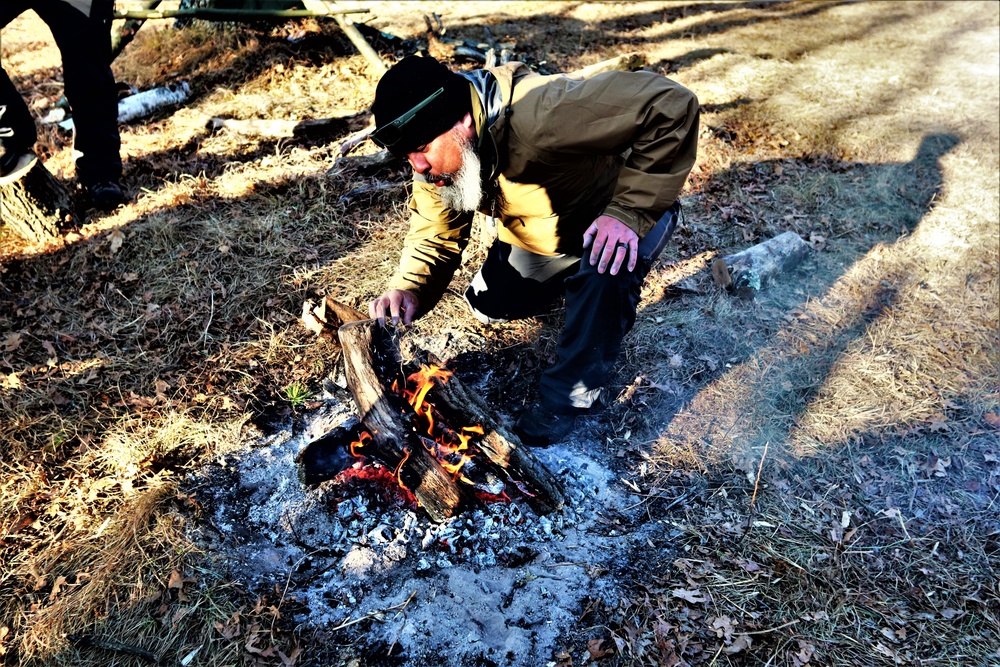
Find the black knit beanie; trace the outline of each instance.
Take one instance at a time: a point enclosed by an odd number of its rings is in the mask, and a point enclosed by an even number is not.
[[[471,111],[471,93],[469,80],[452,71],[432,57],[407,56],[389,69],[378,84],[372,109],[376,123],[376,129],[372,136],[373,140],[399,156],[427,143],[447,131]],[[418,111],[409,122],[379,132],[435,94],[437,95]]]

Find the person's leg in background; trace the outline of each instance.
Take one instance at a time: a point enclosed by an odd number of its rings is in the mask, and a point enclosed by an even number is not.
[[[30,5],[49,27],[62,55],[65,93],[73,113],[75,131],[74,148],[81,154],[76,163],[78,180],[87,190],[95,207],[102,210],[112,210],[125,200],[120,185],[122,169],[116,85],[110,66],[111,56],[110,32],[113,10],[113,0],[93,0],[90,15],[85,15],[62,0],[31,0]]]
[[[0,178],[14,179],[27,170],[24,168],[33,162],[33,147],[37,140],[35,122],[26,104],[4,69],[0,66],[0,143],[5,151],[0,158]],[[25,0],[8,0],[0,4],[0,30],[18,16],[29,8]]]

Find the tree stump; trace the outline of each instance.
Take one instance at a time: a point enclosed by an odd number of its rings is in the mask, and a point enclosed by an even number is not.
[[[36,243],[49,242],[59,238],[62,225],[74,217],[72,200],[68,191],[43,165],[40,160],[36,160],[31,168],[19,179],[0,185],[0,222],[8,225],[21,237]]]

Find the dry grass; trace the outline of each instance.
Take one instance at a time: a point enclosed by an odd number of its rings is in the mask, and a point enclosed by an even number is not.
[[[637,549],[636,570],[620,575],[633,594],[618,605],[595,600],[566,644],[578,662],[588,639],[606,638],[621,665],[728,664],[791,665],[990,664],[1000,643],[996,502],[1000,484],[995,418],[1000,412],[1000,289],[998,10],[990,3],[795,3],[465,3],[460,17],[448,3],[371,3],[374,25],[407,37],[420,33],[424,12],[439,10],[454,35],[480,39],[483,24],[533,58],[567,71],[626,50],[644,50],[656,67],[696,90],[705,108],[700,158],[686,193],[687,221],[648,282],[640,318],[624,352],[615,401],[595,427],[647,495],[648,544]],[[281,620],[280,597],[253,599],[218,577],[222,568],[185,537],[184,523],[204,520],[182,484],[186,471],[239,442],[246,419],[268,405],[287,403],[291,385],[314,391],[338,361],[336,347],[314,339],[296,322],[301,302],[310,294],[334,294],[362,307],[393,270],[405,219],[403,206],[385,196],[345,206],[339,196],[372,178],[349,172],[327,177],[335,146],[321,142],[252,139],[204,130],[208,116],[305,119],[366,109],[376,79],[335,28],[308,24],[250,31],[197,23],[184,31],[148,26],[115,66],[118,78],[142,88],[188,79],[195,93],[187,106],[123,128],[126,184],[134,201],[113,215],[92,216],[57,245],[36,248],[0,232],[0,585],[0,662],[25,665],[136,664],[126,653],[73,646],[70,633],[115,639],[179,661],[197,648],[196,664],[279,664],[310,639]],[[819,248],[803,273],[747,303],[712,290],[685,292],[708,257],[747,246],[791,228]],[[467,317],[458,294],[485,249],[475,243],[454,291],[419,327],[424,332],[455,330],[481,337],[488,356],[516,360],[530,379],[551,355],[559,317],[485,329]],[[3,30],[3,63],[40,114],[60,96],[58,54],[31,16]],[[40,151],[55,174],[72,178],[69,137],[48,126],[40,131]],[[521,376],[517,386],[496,386],[494,399],[525,398]],[[307,39],[294,45],[284,37],[300,27]]]

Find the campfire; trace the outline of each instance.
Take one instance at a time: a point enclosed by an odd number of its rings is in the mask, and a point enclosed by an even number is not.
[[[443,469],[451,475],[453,481],[473,487],[478,491],[477,496],[482,500],[498,499],[510,500],[505,491],[506,483],[472,460],[481,453],[475,443],[477,436],[486,435],[482,425],[461,426],[456,430],[449,426],[436,410],[428,395],[435,385],[446,383],[453,374],[444,368],[434,364],[420,366],[419,370],[409,375],[404,386],[395,381],[391,388],[396,393],[403,396],[416,414],[423,430],[416,435],[424,448],[434,456]],[[365,446],[373,441],[372,433],[361,429],[358,439],[350,443],[350,453],[357,458],[365,458]],[[409,458],[409,450],[393,473],[403,489],[409,490],[399,478],[399,470]]]
[[[329,331],[338,325],[337,336],[343,348],[347,382],[361,421],[346,449],[355,457],[372,459],[392,471],[396,480],[435,521],[443,521],[468,506],[520,496],[540,515],[561,507],[564,497],[553,475],[525,449],[516,436],[508,430],[479,397],[462,385],[461,381],[426,351],[418,350],[414,360],[405,363],[390,330],[350,308],[328,298],[319,309],[307,311]]]

